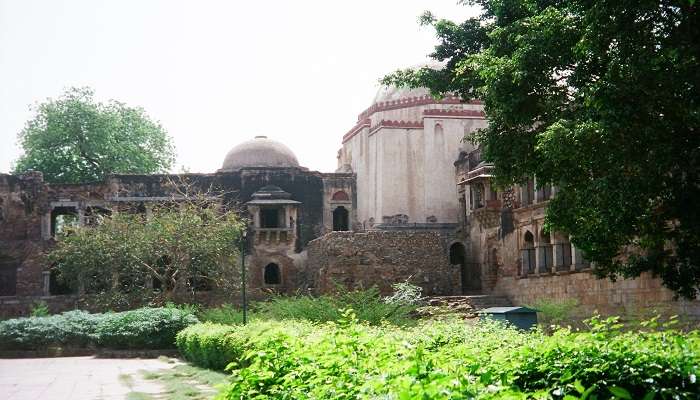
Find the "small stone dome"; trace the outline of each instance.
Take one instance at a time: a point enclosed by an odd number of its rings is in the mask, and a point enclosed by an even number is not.
[[[236,146],[227,153],[222,167],[220,171],[235,171],[244,168],[266,167],[279,168],[287,168],[300,167],[295,155],[287,146],[279,142],[269,139],[265,136],[257,136],[252,140],[246,141]]]

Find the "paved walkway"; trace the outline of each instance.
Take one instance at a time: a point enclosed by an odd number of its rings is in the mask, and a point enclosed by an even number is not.
[[[157,359],[105,359],[90,357],[63,357],[60,358],[10,359],[0,359],[0,397],[4,400],[69,400],[126,399],[128,393],[134,391],[152,394],[163,393],[163,387],[156,382],[144,380],[140,371],[149,371],[170,368],[174,365]]]

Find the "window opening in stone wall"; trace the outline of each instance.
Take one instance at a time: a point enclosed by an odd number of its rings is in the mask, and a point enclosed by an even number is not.
[[[0,253],[0,296],[12,296],[16,295],[17,277],[17,271],[18,263],[13,260],[12,258],[4,256]]]
[[[462,294],[477,293],[481,290],[481,284],[480,263],[470,263],[467,261],[466,250],[463,244],[459,243],[455,243],[449,247],[449,256],[450,264],[460,268],[460,279]]]
[[[553,249],[552,247],[549,233],[542,231],[540,232],[539,255],[540,256],[539,263],[539,273],[545,273],[550,272],[553,264]]]
[[[554,246],[556,249],[556,266],[558,271],[569,271],[572,263],[572,249],[571,244],[568,239],[564,239],[560,242],[555,244]]]
[[[280,268],[276,263],[271,263],[266,265],[264,269],[264,283],[267,285],[277,285],[281,284],[281,275]]]
[[[280,209],[276,208],[264,208],[260,210],[260,220],[261,228],[281,228],[282,226],[280,215]]]
[[[347,209],[342,206],[338,206],[333,212],[333,231],[349,231],[349,213]]]
[[[476,184],[470,185],[471,193],[471,198],[472,202],[471,203],[472,209],[477,209],[483,207],[483,200],[484,188],[483,184]]]
[[[66,295],[74,293],[74,292],[61,276],[60,270],[55,266],[50,269],[49,278],[49,295]]]
[[[349,196],[346,192],[341,190],[334,193],[331,199],[333,201],[348,201],[350,200]]]
[[[535,273],[536,259],[535,249],[534,242],[534,235],[530,231],[526,231],[523,240],[523,247],[521,253],[522,272],[524,275],[529,274]]]
[[[56,207],[51,212],[51,235],[54,236],[65,233],[69,228],[78,226],[79,220],[77,209],[74,207]]]
[[[440,123],[436,123],[434,130],[435,131],[435,135],[443,135],[444,132],[443,129],[442,125]]]

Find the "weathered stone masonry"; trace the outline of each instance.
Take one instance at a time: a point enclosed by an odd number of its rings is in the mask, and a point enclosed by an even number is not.
[[[367,232],[332,232],[309,243],[309,264],[315,271],[317,283],[317,290],[321,293],[332,293],[338,283],[350,289],[357,288],[368,288],[376,285],[383,293],[391,293],[391,284],[407,280],[422,287],[425,295],[440,294],[457,294],[460,271],[458,267],[450,265],[446,253],[446,242],[439,232],[431,231],[424,232],[410,231],[369,231]]]

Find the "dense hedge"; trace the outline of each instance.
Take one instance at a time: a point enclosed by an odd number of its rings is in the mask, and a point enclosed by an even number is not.
[[[676,331],[624,333],[609,324],[589,332],[572,332],[564,329],[549,337],[539,332],[525,333],[494,323],[465,324],[459,321],[426,323],[413,328],[375,327],[358,323],[349,317],[340,323],[316,324],[292,321],[276,322],[256,322],[245,326],[233,327],[209,324],[190,327],[178,335],[178,348],[188,360],[202,365],[220,369],[231,360],[232,381],[219,396],[226,399],[257,398],[323,399],[385,398],[390,399],[544,398],[591,399],[624,398],[645,399],[656,398],[697,399],[700,388],[697,378],[700,359],[700,335],[696,333],[684,334]]]
[[[0,321],[0,348],[16,350],[33,350],[53,346],[67,346],[76,347],[97,346],[118,349],[134,348],[149,349],[172,348],[178,331],[198,322],[191,312],[169,307],[165,308],[146,308],[116,313],[93,314],[83,311],[72,311],[45,317],[31,317]]]

